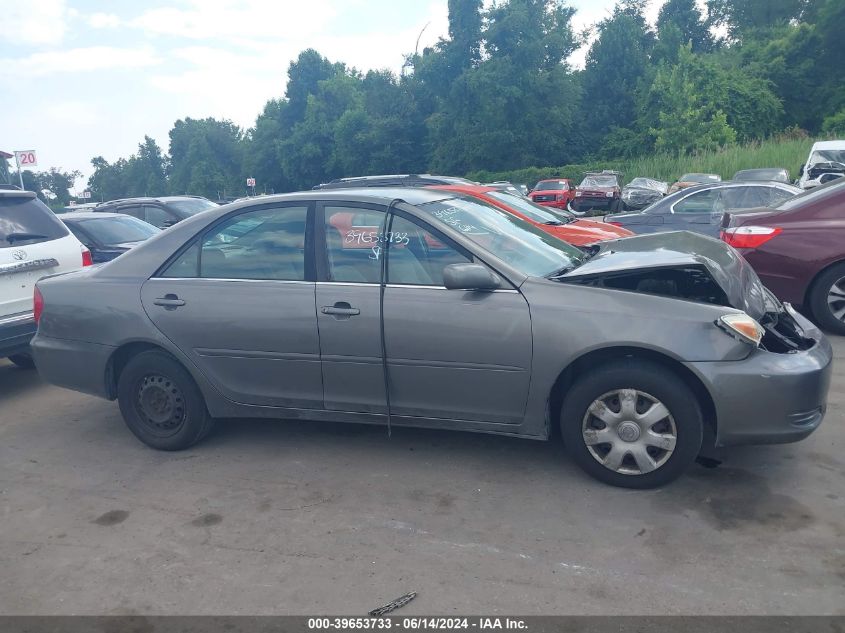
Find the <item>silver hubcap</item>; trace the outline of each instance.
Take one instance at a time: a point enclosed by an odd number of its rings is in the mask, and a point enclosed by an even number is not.
[[[829,290],[827,299],[829,308],[834,317],[839,320],[845,322],[845,276],[836,281]]]
[[[671,413],[659,400],[647,393],[634,389],[619,389],[607,393],[594,400],[583,417],[582,432],[584,441],[592,456],[605,467],[617,473],[628,475],[639,475],[654,471],[664,465],[674,451],[677,441],[677,429]]]

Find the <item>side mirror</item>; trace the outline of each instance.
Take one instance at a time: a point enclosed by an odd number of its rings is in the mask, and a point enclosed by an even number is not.
[[[443,270],[444,283],[446,288],[452,290],[468,290],[491,291],[497,289],[501,286],[501,279],[481,264],[463,263],[461,264],[453,264],[446,266]]]

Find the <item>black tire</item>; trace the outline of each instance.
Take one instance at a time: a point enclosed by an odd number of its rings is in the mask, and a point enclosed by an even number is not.
[[[831,267],[820,275],[813,284],[808,297],[809,308],[816,322],[824,329],[834,334],[845,335],[845,321],[838,319],[833,312],[833,307],[845,307],[845,299],[838,301],[832,306],[828,301],[828,297],[834,285],[841,281],[840,288],[845,288],[845,263],[841,263]]]
[[[23,354],[18,354],[7,357],[10,361],[20,368],[25,369],[35,369],[35,364],[33,359],[31,355],[25,353]]]
[[[562,405],[560,421],[562,437],[568,453],[583,470],[600,481],[615,486],[639,489],[653,488],[667,484],[678,477],[694,462],[701,448],[703,432],[703,417],[696,397],[682,380],[671,371],[651,362],[634,359],[626,359],[600,366],[580,378],[569,390]],[[592,429],[603,424],[598,417],[587,417],[594,402],[617,390],[634,390],[635,411],[648,411],[648,400],[640,396],[649,396],[667,409],[670,416],[648,427],[649,431],[665,424],[666,435],[675,435],[674,449],[670,451],[652,446],[644,447],[653,463],[659,464],[653,471],[628,474],[614,470],[599,461],[601,457],[609,458],[613,444],[596,443],[591,451],[584,437],[584,428]],[[624,417],[615,428],[613,440],[622,447],[618,452],[624,455],[620,468],[627,470],[641,470],[632,453],[625,453],[626,447],[634,448],[635,444],[621,438],[621,425],[625,424],[638,442],[642,430],[631,430],[630,423]],[[622,409],[616,412],[610,407],[609,414],[622,415]]]
[[[130,359],[121,373],[118,382],[118,401],[123,418],[134,435],[148,446],[160,450],[174,451],[189,448],[208,434],[211,429],[213,421],[209,415],[202,394],[191,376],[180,363],[168,354],[160,351],[145,351]]]

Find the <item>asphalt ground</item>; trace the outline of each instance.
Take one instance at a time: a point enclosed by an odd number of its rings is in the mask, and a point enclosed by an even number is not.
[[[209,438],[189,451],[167,454],[144,448],[124,426],[116,404],[46,385],[35,374],[0,360],[0,614],[361,614],[405,593],[417,591],[417,598],[395,614],[845,614],[845,338],[835,338],[836,365],[827,418],[815,434],[799,444],[731,449],[716,470],[695,466],[682,479],[660,490],[638,491],[615,489],[591,480],[566,459],[559,444],[464,433],[396,428],[389,439],[384,428],[360,425],[224,420]]]

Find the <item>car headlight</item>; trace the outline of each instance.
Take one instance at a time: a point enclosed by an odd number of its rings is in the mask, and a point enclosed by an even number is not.
[[[606,197],[612,197],[614,196],[614,192],[613,191],[609,191],[605,193]]]
[[[582,192],[578,191],[576,191],[575,195],[577,196],[575,197],[580,197],[582,194]]]
[[[716,321],[716,325],[732,336],[744,342],[751,344],[755,346],[759,346],[764,333],[762,326],[754,319],[744,312],[723,315]]]

